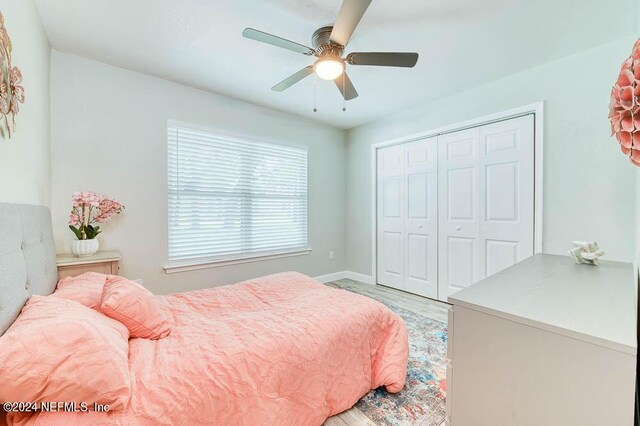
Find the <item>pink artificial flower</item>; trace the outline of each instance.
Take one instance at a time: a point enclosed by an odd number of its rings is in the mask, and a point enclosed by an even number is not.
[[[623,132],[620,132],[616,133],[616,137],[619,142],[620,142],[621,146],[627,148],[631,148],[632,146],[632,137],[631,133],[622,131]]]
[[[634,88],[631,86],[625,86],[620,89],[619,93],[620,101],[620,105],[626,110],[631,110],[634,106]]]
[[[72,199],[73,207],[78,208],[76,207],[80,207],[84,204],[83,201],[83,197],[81,192],[77,192],[77,191],[72,194]]]
[[[635,59],[640,59],[640,39],[638,40],[637,40],[633,48],[632,58]]]
[[[86,207],[98,207],[100,201],[100,197],[94,192],[83,192],[79,193],[79,199],[80,205],[84,205]]]
[[[124,207],[118,200],[114,199],[110,199],[105,196],[100,200],[99,207],[99,214],[93,219],[97,223],[105,223],[109,221],[114,215],[121,213]]]
[[[24,88],[20,85],[22,82],[22,75],[20,71],[17,67],[13,67],[10,72],[10,99],[11,109],[14,114],[17,114],[19,111],[19,103],[25,103],[25,93]]]
[[[11,107],[11,97],[10,86],[7,82],[3,80],[0,84],[0,112],[6,115],[10,113]]]
[[[621,111],[615,111],[611,121],[613,133],[617,133],[621,131],[632,131],[633,123],[631,116],[631,111],[619,110]]]
[[[2,94],[0,94],[0,113],[7,115],[10,111],[10,99],[6,96]]]
[[[621,67],[620,73],[610,95],[609,116],[612,134],[619,141],[621,150],[635,166],[640,166],[640,38],[635,43],[630,57],[625,60]]]
[[[79,226],[81,223],[79,215],[73,211],[70,216],[68,224],[72,226]]]
[[[635,79],[634,74],[629,68],[625,68],[620,73],[617,81],[617,85],[622,88],[628,87],[632,85],[634,83]]]
[[[620,96],[620,91],[618,87],[614,86],[611,91],[610,96],[610,100],[609,107],[610,109],[609,118],[612,118],[618,110],[620,110],[619,106]]]
[[[12,50],[12,44],[10,40],[10,38],[6,29],[6,27],[4,27],[4,22],[0,22],[0,46],[8,52],[10,53]]]
[[[623,154],[627,155],[628,156],[630,154],[631,150],[630,148],[625,148],[625,147],[621,145],[620,148]]]
[[[624,111],[624,112],[621,116],[620,127],[622,131],[631,132],[635,131],[634,121],[629,111]]]
[[[96,193],[92,193],[91,201],[90,201],[92,206],[95,207],[99,207],[102,197]]]

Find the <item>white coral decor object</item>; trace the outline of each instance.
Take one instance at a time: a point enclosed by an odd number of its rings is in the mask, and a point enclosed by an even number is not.
[[[579,264],[588,264],[597,266],[599,262],[599,258],[605,254],[604,251],[599,248],[597,242],[579,241],[572,241],[572,247],[569,251],[569,255]]]

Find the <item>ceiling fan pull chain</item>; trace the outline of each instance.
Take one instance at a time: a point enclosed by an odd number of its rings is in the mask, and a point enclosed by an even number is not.
[[[343,72],[342,79],[342,86],[343,86],[342,90],[343,94],[343,106],[342,111],[345,112],[346,112],[346,91],[345,87],[346,83],[346,76]]]
[[[313,111],[314,113],[317,112],[317,79],[314,79],[314,106]]]

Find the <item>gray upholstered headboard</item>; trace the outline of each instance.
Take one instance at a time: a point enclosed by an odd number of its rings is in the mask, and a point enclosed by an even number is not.
[[[57,282],[57,272],[55,250],[50,212],[48,208],[40,206],[5,204],[0,203],[0,334],[1,336],[17,317],[27,300],[32,294],[45,295],[51,294],[54,290]]]

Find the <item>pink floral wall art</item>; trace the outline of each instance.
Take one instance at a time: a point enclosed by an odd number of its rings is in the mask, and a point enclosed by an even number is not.
[[[627,156],[634,165],[640,166],[640,38],[635,44],[631,55],[622,65],[618,78],[611,92],[610,109],[609,117],[611,124],[612,133],[619,142],[622,153]]]
[[[4,24],[4,17],[0,11],[0,135],[10,137],[15,130],[15,118],[19,111],[19,104],[24,103],[25,99],[25,91],[22,85],[22,75],[20,69],[12,65],[12,44],[6,28]]]

